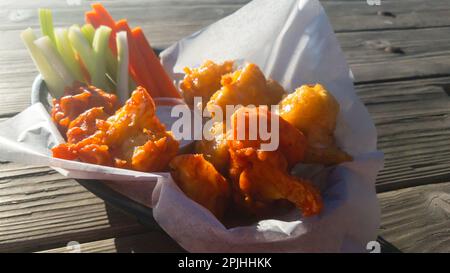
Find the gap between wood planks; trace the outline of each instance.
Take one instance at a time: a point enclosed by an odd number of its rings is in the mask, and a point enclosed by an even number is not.
[[[449,180],[450,166],[449,156],[450,152],[450,98],[447,93],[447,87],[450,83],[450,77],[389,82],[361,85],[356,86],[356,90],[362,101],[366,104],[378,130],[378,148],[385,153],[385,167],[379,174],[377,180],[377,190],[381,192],[423,184],[443,182]]]
[[[432,184],[415,187],[411,187],[395,191],[378,194],[382,211],[381,218],[380,235],[401,250],[405,252],[439,252],[446,253],[450,252],[450,182],[439,184]]]
[[[185,250],[178,245],[175,241],[171,239],[168,235],[156,232],[147,232],[135,235],[125,236],[117,238],[111,238],[79,244],[79,248],[80,249],[66,246],[58,248],[40,251],[42,253],[64,253],[77,252],[77,250],[82,253],[150,253],[159,252],[157,253],[185,252]]]
[[[1,163],[0,171],[0,252],[28,252],[65,246],[70,241],[77,241],[81,243],[115,237],[119,237],[137,234],[148,231],[132,217],[108,205],[103,201],[88,191],[74,180],[64,178],[46,167],[35,167],[31,168],[15,163]]]

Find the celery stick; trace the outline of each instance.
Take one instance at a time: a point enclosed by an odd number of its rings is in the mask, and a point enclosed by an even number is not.
[[[94,85],[105,90],[107,89],[106,66],[106,61],[108,45],[111,32],[111,28],[104,26],[100,26],[95,32],[93,43],[93,47],[95,59],[95,72],[92,76],[92,81]]]
[[[111,75],[106,74],[107,82],[106,80],[108,88],[107,90],[116,90],[116,82],[109,76]]]
[[[38,14],[39,12],[39,18],[41,29],[42,35],[44,36],[48,36],[53,44],[56,45],[56,40],[54,32],[54,28],[53,24],[52,13],[50,9],[39,9]]]
[[[44,36],[35,40],[34,43],[41,51],[45,57],[48,63],[64,82],[64,87],[69,87],[73,86],[75,80],[74,78],[64,63],[64,62],[48,36]]]
[[[74,51],[70,43],[68,36],[68,31],[65,27],[64,29],[60,29],[56,30],[56,42],[57,48],[65,64],[76,79],[81,82],[85,82],[80,66],[80,65],[76,59]]]
[[[106,54],[106,70],[110,77],[115,81],[117,81],[116,77],[117,73],[117,59],[112,52],[112,51],[108,45]]]
[[[129,62],[129,52],[127,38],[127,32],[122,31],[116,34],[116,41],[118,54],[117,58],[118,62],[117,71],[117,94],[121,103],[125,103],[129,96],[128,70]]]
[[[107,49],[106,64],[106,70],[109,75],[111,79],[115,81],[115,79],[117,72],[117,60],[108,45]],[[95,32],[95,28],[90,24],[85,24],[81,29],[81,31],[90,44],[93,44],[93,41]]]
[[[93,76],[96,72],[95,57],[94,52],[91,45],[81,32],[80,28],[77,26],[71,26],[69,29],[69,40],[73,48],[79,55],[89,74],[91,79],[91,84]]]
[[[41,74],[48,88],[50,93],[54,98],[58,98],[62,96],[64,92],[65,84],[61,77],[56,73],[47,61],[45,57],[40,50],[34,43],[36,36],[31,28],[28,28],[21,33],[21,37],[31,56],[35,65]]]
[[[90,24],[85,24],[81,29],[81,31],[87,40],[88,40],[89,44],[91,44],[93,43],[93,39],[95,32],[95,28]]]

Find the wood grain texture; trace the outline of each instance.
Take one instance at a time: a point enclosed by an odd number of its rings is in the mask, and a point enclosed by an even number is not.
[[[408,0],[404,1],[386,0],[382,0],[381,6],[369,6],[365,0],[352,0],[350,1],[320,1],[325,9],[336,32],[367,31],[372,31],[392,29],[411,29],[450,26],[450,19],[448,15],[450,11],[450,0]]]
[[[446,253],[450,252],[450,183],[444,183],[442,184],[434,184],[408,188],[395,191],[386,192],[379,195],[382,214],[380,233],[381,236],[401,250],[405,252],[441,252]]]
[[[125,235],[135,234],[147,230],[133,218],[107,205],[72,179],[67,179],[46,167],[28,167],[13,163],[0,163],[0,252],[34,251],[64,246],[70,241],[84,242]]]
[[[450,19],[447,15],[450,10],[450,0],[429,0],[425,1],[411,0],[401,2],[393,0],[383,0],[382,6],[370,6],[364,1],[359,0],[347,1],[329,1],[321,1],[331,21],[335,31],[340,32],[367,30],[416,28],[450,26]],[[114,16],[118,18],[124,17],[124,11],[132,11],[126,13],[126,17],[133,21],[140,21],[144,24],[173,20],[174,16],[179,18],[176,22],[182,22],[194,15],[201,17],[194,20],[211,18],[216,19],[227,14],[227,9],[236,9],[249,2],[249,0],[175,0],[133,0],[131,1],[94,1],[104,3]],[[43,1],[6,1],[0,2],[1,17],[8,20],[1,23],[1,29],[14,29],[18,24],[28,26],[37,26],[35,9],[42,7],[50,7],[55,10],[72,14],[72,17],[62,18],[64,22],[71,23],[75,20],[82,20],[82,10],[88,9],[91,1],[81,1],[81,6],[70,6],[64,1],[47,0]],[[178,9],[183,12],[172,13]],[[207,12],[201,12],[205,7]]]
[[[361,32],[341,33],[337,34],[338,39],[345,54],[355,77],[355,83],[359,84],[370,82],[391,81],[395,80],[433,77],[450,75],[450,49],[448,46],[450,43],[450,27],[442,28],[398,30],[389,30],[373,32]],[[389,50],[391,49],[401,50],[403,53]]]
[[[108,239],[90,242],[80,244],[80,252],[83,253],[153,253],[164,253],[183,252],[185,251],[167,235],[156,232],[146,232],[146,233],[116,238],[108,238]],[[69,247],[63,247],[41,251],[45,253],[69,253],[74,251]]]
[[[378,148],[385,153],[385,167],[380,173],[377,180],[377,188],[379,192],[410,186],[450,180],[450,165],[449,161],[450,149],[450,98],[447,93],[450,85],[450,77],[371,84],[357,86],[357,91],[362,100],[367,106],[376,125],[378,134]]]

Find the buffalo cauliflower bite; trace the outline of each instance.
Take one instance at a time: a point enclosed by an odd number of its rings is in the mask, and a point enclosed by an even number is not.
[[[347,161],[351,161],[352,157],[338,148],[335,142],[334,133],[336,126],[337,117],[339,112],[339,105],[334,96],[330,93],[320,84],[314,85],[303,85],[294,92],[285,97],[279,104],[279,115],[305,134],[308,142],[308,147],[306,152],[305,163],[316,163],[328,165],[341,163]]]
[[[193,200],[206,208],[214,214],[217,218],[221,219],[223,216],[229,202],[230,192],[228,181],[219,173],[217,171],[211,163],[204,159],[204,157],[200,154],[186,154],[175,157],[170,163],[172,177],[177,184],[186,195]]]
[[[281,99],[285,94],[285,89],[275,81],[266,79],[264,75],[257,65],[249,63],[242,69],[223,76],[221,81],[222,87],[218,91],[213,94],[206,107],[209,112],[214,113],[216,105],[221,108],[224,114],[224,120],[233,113],[226,113],[226,106],[229,105],[233,106],[240,105],[245,106],[252,105],[257,106],[264,105],[269,106],[278,104]]]
[[[106,119],[101,108],[93,108],[82,114],[70,124],[68,135],[68,142],[57,146],[52,149],[54,157],[74,160],[78,159],[84,162],[143,171],[162,171],[166,169],[169,162],[177,154],[179,144],[174,138],[171,132],[165,130],[164,125],[157,119],[156,110],[153,100],[144,88],[139,87],[132,94],[129,100],[113,115]]]
[[[230,171],[230,176],[232,180],[233,195],[233,199],[239,207],[252,214],[263,215],[270,211],[272,205],[277,201],[282,200],[286,200],[292,203],[300,210],[305,217],[319,214],[322,209],[323,205],[320,193],[309,181],[295,177],[289,174],[287,161],[283,155],[278,151],[263,151],[252,148],[240,148],[232,143],[230,146],[231,164]]]
[[[180,85],[183,97],[186,103],[191,106],[194,106],[194,97],[201,97],[205,106],[207,102],[214,93],[221,88],[221,80],[222,76],[233,71],[234,61],[226,61],[220,64],[217,64],[210,60],[206,60],[199,68],[184,68],[185,76]]]
[[[205,139],[200,140],[195,142],[195,152],[199,154],[203,154],[206,160],[212,163],[215,168],[222,174],[226,174],[228,169],[229,163],[229,156],[227,140],[227,134],[226,129],[223,122],[217,122],[211,128],[210,132],[213,137],[211,140]]]
[[[93,86],[80,86],[75,88],[66,89],[63,97],[57,99],[53,99],[53,107],[51,113],[52,118],[57,125],[62,135],[65,135],[71,122],[87,110],[96,107],[102,107],[104,112],[108,115],[113,115],[115,111],[119,108],[117,96],[113,95]]]

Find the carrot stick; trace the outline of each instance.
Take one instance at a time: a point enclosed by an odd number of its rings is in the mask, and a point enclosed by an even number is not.
[[[144,58],[146,63],[151,71],[152,77],[159,90],[162,95],[167,97],[182,98],[168,75],[161,64],[159,59],[154,52],[140,27],[137,27],[132,30],[132,36],[140,52]]]
[[[117,53],[117,50],[115,42],[115,32],[114,30],[115,26],[115,22],[111,27],[110,23],[108,23],[95,11],[89,11],[85,13],[85,19],[86,23],[89,23],[93,25],[96,29],[102,25],[108,26],[112,29],[111,36],[110,34],[109,46],[116,57]]]
[[[95,3],[91,5],[95,12],[96,12],[97,16],[101,18],[103,23],[104,24],[109,27],[112,28],[116,27],[115,26],[115,22],[112,17],[104,7],[102,4],[98,3]]]
[[[94,28],[98,28],[101,24],[101,23],[95,12],[96,11],[87,11],[85,14],[85,19],[86,23],[87,23],[91,24]]]
[[[139,50],[137,45],[133,39],[131,30],[126,20],[123,19],[116,22],[116,32],[123,31],[127,31],[127,37],[129,49],[130,63],[130,67],[131,69],[130,74],[136,76],[135,80],[138,84],[146,88],[149,93],[152,97],[161,97],[157,86],[152,79],[149,74],[150,70],[142,55]]]
[[[115,25],[115,21],[102,4],[98,3],[95,3],[91,5],[95,12],[98,19],[100,20],[101,24],[109,27],[113,30],[112,31],[110,38],[109,45],[115,56],[117,55],[116,36]]]

